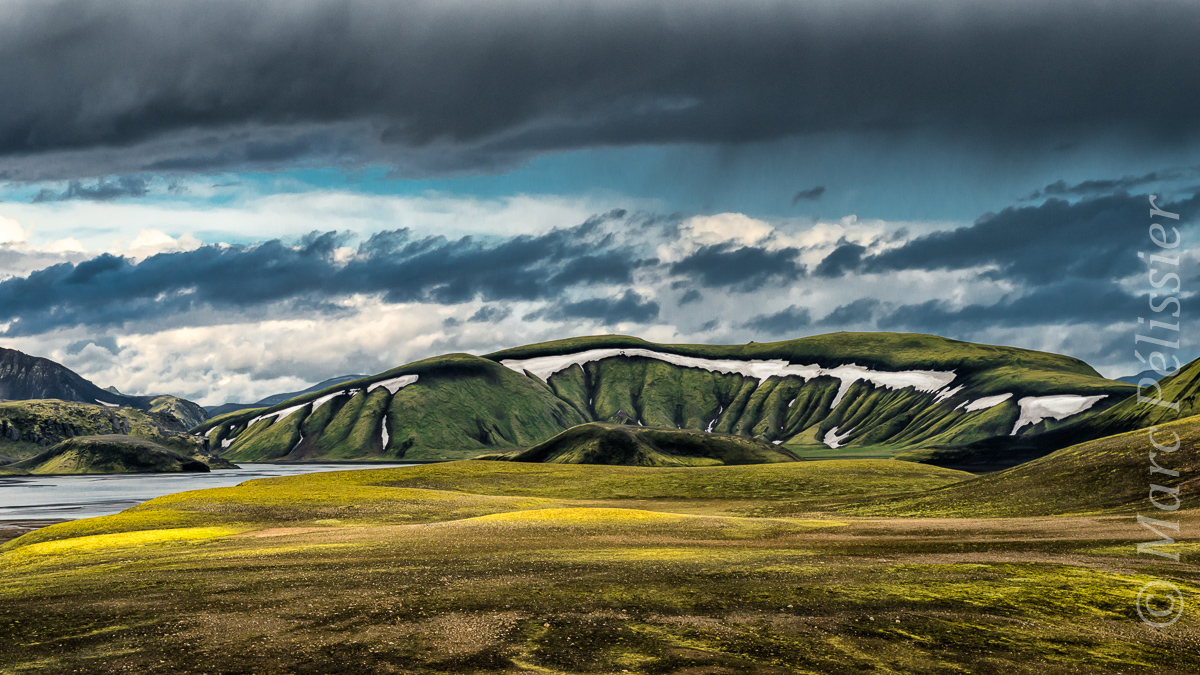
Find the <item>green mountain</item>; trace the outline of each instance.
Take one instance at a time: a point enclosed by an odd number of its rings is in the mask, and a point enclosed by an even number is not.
[[[1042,352],[968,343],[927,335],[880,333],[838,333],[781,342],[729,346],[656,344],[625,336],[585,337],[526,346],[482,356],[455,354],[429,359],[299,397],[271,407],[222,415],[195,428],[232,460],[453,459],[537,445],[574,426],[590,422],[619,422],[757,438],[804,456],[891,456],[927,447],[957,447],[996,437],[1010,441],[1100,414],[1134,392],[1133,386],[1104,379],[1082,360]]]
[[[26,401],[0,401],[0,454],[21,460],[31,458],[44,452],[49,448],[75,438],[116,435],[137,437],[185,456],[200,460],[217,468],[235,468],[233,464],[210,453],[205,439],[177,430],[178,421],[171,414],[160,412],[145,412],[129,407],[114,407],[57,400],[30,400]]]
[[[1,467],[0,473],[15,474],[88,474],[182,472],[207,472],[211,469],[203,462],[181,454],[146,439],[125,435],[80,436],[63,442],[32,458]]]
[[[666,429],[594,422],[573,427],[540,444],[525,450],[481,456],[476,459],[563,464],[589,464],[639,466],[703,466],[757,464],[798,461],[799,457],[790,451],[750,437],[707,433],[689,430]]]

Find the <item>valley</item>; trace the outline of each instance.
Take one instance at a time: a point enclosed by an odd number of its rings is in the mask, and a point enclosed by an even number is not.
[[[8,428],[19,430],[0,472],[187,471],[219,462],[284,462],[273,467],[318,467],[318,461],[444,460],[419,465],[233,479],[223,487],[166,493],[118,512],[40,527],[0,545],[0,630],[11,645],[0,658],[0,672],[506,673],[693,675],[699,673],[1190,672],[1200,619],[1182,611],[1168,630],[1149,634],[1138,618],[1146,583],[1166,580],[1188,599],[1200,591],[1200,568],[1193,563],[1196,502],[1187,498],[1169,515],[1180,535],[1154,544],[1157,556],[1138,555],[1146,539],[1148,426],[1183,449],[1200,442],[1200,415],[1193,408],[1200,361],[1161,381],[1162,392],[1181,401],[1178,418],[1130,404],[1135,386],[1105,379],[1081,361],[1051,354],[906,334],[834,334],[783,342],[725,346],[655,344],[620,336],[576,338],[487,354],[439,356],[209,419],[184,432],[158,412],[75,402],[35,400],[0,402]],[[1193,452],[1159,457],[1163,494],[1195,491],[1199,467]]]

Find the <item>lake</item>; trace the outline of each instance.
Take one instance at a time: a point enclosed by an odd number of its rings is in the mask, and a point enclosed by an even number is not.
[[[0,520],[50,520],[86,518],[114,514],[150,499],[183,491],[208,488],[231,487],[251,479],[329,471],[389,468],[412,464],[348,464],[328,463],[296,464],[262,464],[246,463],[239,469],[222,469],[204,473],[117,474],[45,476],[0,476]]]

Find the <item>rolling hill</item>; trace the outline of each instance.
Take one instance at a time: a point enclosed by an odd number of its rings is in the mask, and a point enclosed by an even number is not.
[[[707,433],[688,430],[665,429],[593,422],[573,427],[540,444],[525,450],[502,454],[484,455],[476,459],[563,464],[590,464],[636,466],[705,466],[757,464],[798,461],[799,457],[790,451],[749,437]]]
[[[997,437],[1008,441],[1044,432],[1105,412],[1134,392],[1134,386],[1105,379],[1080,360],[1044,352],[967,343],[928,335],[877,333],[838,333],[781,342],[729,346],[656,344],[625,336],[584,337],[526,346],[482,356],[455,354],[429,359],[299,397],[266,408],[226,414],[195,428],[232,460],[453,459],[537,445],[574,426],[589,422],[618,422],[756,438],[804,456],[892,456],[923,447],[953,448]]]
[[[101,405],[52,400],[0,401],[0,453],[19,460],[28,459],[44,452],[51,447],[76,438],[113,435],[137,437],[185,456],[202,461],[216,468],[235,468],[233,464],[210,453],[204,439],[176,429],[177,420],[168,414],[157,412],[145,412],[129,407],[115,408]]]
[[[1028,516],[1113,513],[1133,514],[1139,512],[1161,518],[1167,518],[1149,502],[1150,485],[1157,484],[1180,491],[1182,510],[1194,511],[1198,505],[1185,497],[1195,495],[1200,483],[1200,460],[1190,449],[1200,443],[1200,414],[1162,424],[1153,433],[1160,446],[1173,447],[1178,439],[1179,451],[1165,452],[1153,448],[1146,428],[1082,442],[1021,464],[965,483],[933,490],[919,496],[860,508],[861,513],[936,517],[957,516]],[[1156,465],[1163,470],[1179,472],[1178,477],[1152,471],[1151,454]],[[1168,506],[1175,504],[1170,496],[1158,492],[1157,497]]]
[[[0,467],[0,473],[15,474],[88,474],[185,472],[207,472],[211,469],[206,463],[179,453],[146,439],[125,435],[81,436],[64,441],[37,456],[12,464]]]
[[[966,470],[1007,468],[1045,455],[1056,450],[1081,443],[1168,423],[1200,414],[1200,358],[1187,364],[1172,375],[1162,378],[1157,385],[1161,390],[1148,385],[1141,391],[1145,400],[1138,401],[1138,387],[1131,388],[1131,395],[1095,415],[1082,416],[1055,427],[1012,439],[992,437],[956,447],[928,447],[908,451],[897,458],[933,462],[945,466]],[[1007,459],[997,464],[997,456],[1001,454]],[[1154,399],[1172,406],[1153,404]]]

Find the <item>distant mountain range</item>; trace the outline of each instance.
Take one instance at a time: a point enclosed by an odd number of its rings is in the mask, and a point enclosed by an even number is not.
[[[1135,375],[1125,376],[1116,378],[1117,381],[1125,382],[1131,384],[1136,385],[1144,379],[1150,379],[1156,381],[1160,380],[1162,377],[1156,370],[1145,370]]]
[[[208,413],[198,404],[171,395],[145,396],[130,396],[122,394],[114,388],[101,388],[64,366],[48,359],[28,355],[16,350],[0,348],[0,401],[7,400],[15,401],[49,399],[114,407],[125,406],[175,419],[174,423],[166,419],[162,420],[167,427],[183,430],[196,426],[209,418]]]
[[[235,411],[256,408],[261,408],[275,405],[296,397],[315,392],[347,382],[365,377],[364,375],[347,375],[332,378],[321,382],[304,390],[272,395],[252,404],[238,403],[227,403],[205,409],[209,416],[215,417]]]
[[[345,459],[456,459],[538,445],[576,425],[597,422],[747,436],[802,456],[894,456],[929,448],[956,449],[992,439],[1009,443],[1100,415],[1133,394],[1136,387],[1104,378],[1079,359],[1030,350],[974,344],[926,335],[883,333],[838,333],[781,342],[726,346],[657,344],[622,335],[576,338],[510,349],[484,356],[454,354],[427,359],[373,376],[346,381],[259,409],[237,411],[210,420],[196,428],[229,460],[299,461]]]

